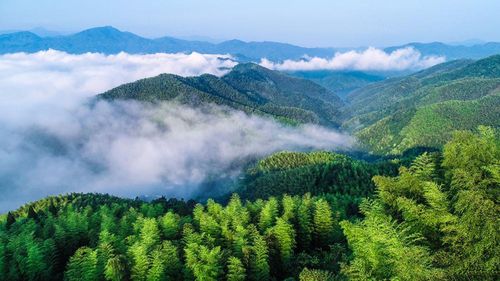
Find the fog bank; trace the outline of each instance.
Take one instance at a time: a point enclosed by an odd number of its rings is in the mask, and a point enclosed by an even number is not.
[[[332,58],[306,57],[301,60],[286,60],[280,63],[275,63],[265,59],[261,60],[260,65],[271,69],[285,71],[299,71],[304,70],[308,71],[317,70],[348,70],[371,71],[390,71],[417,70],[427,68],[440,63],[445,62],[446,58],[439,56],[422,56],[420,52],[411,47],[398,49],[390,53],[384,51],[376,48],[371,47],[363,51],[358,51],[338,52]]]
[[[114,86],[164,72],[172,72],[182,75],[197,75],[203,73],[222,74],[234,63],[218,56],[193,54],[126,55],[106,56],[98,54],[68,55],[55,50],[33,54],[16,54],[0,56],[0,186],[0,213],[13,209],[28,201],[36,200],[48,195],[72,192],[98,192],[130,197],[141,195],[161,195],[183,197],[196,197],[207,181],[236,178],[239,174],[242,166],[248,159],[262,157],[279,150],[337,149],[349,147],[354,142],[351,137],[318,126],[308,125],[297,127],[284,126],[272,120],[217,106],[209,106],[195,109],[172,103],[151,105],[134,102],[98,102],[89,106],[89,98]]]

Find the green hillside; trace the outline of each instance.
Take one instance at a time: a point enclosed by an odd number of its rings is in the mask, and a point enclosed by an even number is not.
[[[465,101],[452,100],[433,104],[398,112],[377,122],[373,125],[366,128],[358,132],[357,136],[367,144],[374,153],[384,153],[399,154],[413,147],[441,147],[451,137],[453,130],[463,129],[472,130],[480,124],[495,127],[500,127],[500,91],[477,100]]]
[[[182,77],[170,74],[163,74],[156,77],[144,79],[131,83],[122,85],[103,93],[100,97],[106,99],[132,99],[151,102],[162,101],[173,101],[194,106],[204,105],[211,103],[227,106],[250,113],[264,114],[300,123],[317,123],[328,126],[339,126],[341,119],[339,109],[343,104],[339,97],[330,91],[308,80],[288,76],[278,72],[272,71],[254,64],[249,63],[237,65],[233,70],[221,78],[207,74],[196,77]]]
[[[351,116],[344,122],[343,127],[354,132],[363,146],[371,152],[380,154],[393,153],[398,154],[407,149],[420,146],[441,147],[450,137],[454,129],[472,129],[480,125],[488,125],[494,127],[500,127],[500,113],[499,109],[500,101],[500,54],[474,62],[468,61],[456,61],[442,64],[409,76],[385,81],[367,86],[350,94],[348,98],[348,104],[344,109],[345,113]]]
[[[328,152],[316,152],[306,153],[285,151],[277,153],[259,161],[254,167],[248,170],[236,191],[244,198],[256,199],[287,194],[291,195],[309,193],[316,195],[328,193],[342,195],[350,198],[354,201],[362,197],[370,195],[374,188],[371,178],[375,175],[394,175],[397,170],[396,164],[388,161],[377,163],[370,163],[353,159],[345,155]]]

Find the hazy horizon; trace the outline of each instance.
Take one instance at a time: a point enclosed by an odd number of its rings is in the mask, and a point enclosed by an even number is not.
[[[390,45],[376,45],[372,44],[368,45],[346,46],[309,46],[282,41],[264,40],[244,40],[240,38],[215,38],[201,34],[171,36],[173,35],[167,34],[156,36],[147,36],[139,33],[135,33],[128,30],[122,29],[109,25],[102,26],[91,26],[77,30],[68,31],[47,29],[47,28],[40,26],[36,26],[31,28],[21,29],[0,29],[0,35],[25,31],[34,33],[41,37],[67,36],[91,29],[109,27],[115,28],[123,32],[129,32],[147,39],[155,39],[163,37],[171,37],[184,40],[193,41],[201,41],[216,44],[227,41],[236,40],[240,40],[246,42],[273,42],[290,44],[302,47],[315,48],[325,48],[354,49],[362,49],[371,47],[380,48],[390,47],[399,45],[401,46],[412,43],[432,43],[436,42],[451,45],[458,45],[467,46],[478,45],[493,42],[499,42],[500,40],[484,40],[480,38],[469,38],[457,41],[445,41],[441,40],[427,41],[409,41],[401,42]]]
[[[149,38],[168,36],[183,38],[207,38],[215,41],[237,39],[248,41],[272,41],[288,43],[308,47],[361,47],[372,46],[379,47],[404,44],[410,42],[440,42],[453,43],[474,40],[487,41],[500,41],[496,27],[500,25],[500,19],[495,11],[500,10],[500,2],[488,0],[476,1],[461,1],[459,6],[455,1],[448,0],[436,2],[431,0],[401,2],[393,0],[381,1],[375,5],[366,1],[355,1],[334,3],[322,0],[314,0],[305,5],[297,1],[275,1],[268,3],[260,0],[244,3],[225,0],[219,0],[214,2],[174,1],[165,2],[152,0],[138,2],[113,0],[104,2],[95,0],[87,1],[76,6],[71,2],[58,0],[40,1],[26,0],[21,1],[5,0],[0,3],[0,31],[17,30],[30,30],[36,28],[41,28],[66,34],[76,32],[93,27],[110,26]]]

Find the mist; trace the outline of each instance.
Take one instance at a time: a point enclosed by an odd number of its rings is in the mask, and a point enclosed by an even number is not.
[[[318,70],[348,70],[371,71],[390,71],[417,70],[427,68],[446,61],[446,58],[441,56],[422,56],[420,52],[411,47],[398,49],[390,53],[384,51],[376,48],[371,47],[361,51],[337,52],[332,58],[306,57],[301,60],[286,60],[280,63],[276,63],[265,59],[261,60],[260,65],[270,69],[285,71],[299,71],[303,70],[307,71]]]
[[[197,75],[203,73],[222,75],[233,62],[221,56],[194,54],[120,55],[110,56],[97,54],[69,55],[55,50],[33,54],[16,54],[0,56],[0,176],[0,212],[11,210],[25,203],[51,195],[73,192],[98,192],[127,197],[160,195],[193,198],[219,191],[205,189],[207,181],[236,180],[247,162],[281,150],[348,149],[355,141],[349,136],[314,125],[290,127],[269,119],[214,105],[192,108],[173,103],[147,104],[130,101],[109,102],[105,101],[89,102],[95,95],[117,85],[166,71],[184,75]]]

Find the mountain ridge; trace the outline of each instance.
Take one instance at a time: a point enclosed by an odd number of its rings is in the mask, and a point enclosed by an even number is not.
[[[327,58],[331,57],[338,51],[346,50],[346,48],[326,47],[317,47],[313,48],[297,46],[292,44],[269,41],[245,41],[234,39],[216,43],[194,40],[186,40],[168,36],[164,36],[152,39],[140,36],[130,32],[122,31],[111,26],[104,26],[91,28],[67,35],[39,36],[32,32],[24,31],[0,34],[0,54],[19,52],[35,52],[50,49],[54,49],[70,53],[77,54],[88,52],[98,52],[109,54],[124,52],[140,54],[145,53],[170,52],[196,52],[212,54],[228,53],[238,58],[241,62],[252,61],[256,62],[262,58],[266,58],[272,61],[282,61],[287,59],[298,60],[306,56]],[[397,49],[408,47],[414,48],[424,56],[444,56],[448,59],[471,58],[476,59],[500,53],[500,43],[494,42],[488,42],[471,46],[453,45],[437,42],[425,43],[414,42],[406,44],[386,47],[384,51],[391,52]]]
[[[235,39],[221,42],[216,44],[202,41],[185,40],[167,36],[151,39],[140,36],[133,33],[119,30],[111,26],[92,28],[68,35],[41,37],[29,31],[14,32],[0,35],[0,54],[19,52],[32,52],[53,49],[75,54],[90,52],[99,52],[107,54],[118,53],[122,51],[130,53],[185,52],[196,52],[213,54],[228,53],[247,60],[257,61],[264,57],[275,61],[287,59],[301,59],[304,55],[324,57],[334,55],[335,48],[309,48],[297,46],[291,44],[267,41],[261,42],[247,42]],[[16,45],[16,41],[24,39],[28,33],[33,35],[31,41]],[[127,40],[126,44],[121,40]]]
[[[398,154],[409,148],[421,146],[439,147],[451,138],[451,132],[455,130],[471,130],[480,125],[486,125],[495,128],[500,128],[500,55],[495,55],[477,61],[463,60],[447,62],[408,76],[390,79],[372,84],[351,93],[347,98],[348,105],[343,109],[344,113],[349,116],[343,125],[344,128],[353,131],[365,148],[372,152],[384,154],[389,153]]]
[[[270,70],[252,63],[244,63],[236,66],[228,73],[221,77],[208,74],[191,77],[183,77],[171,74],[162,74],[155,77],[143,79],[116,87],[97,96],[106,100],[124,99],[130,99],[149,102],[170,101],[196,106],[212,103],[223,105],[250,113],[255,113],[273,116],[288,122],[309,123],[317,123],[331,127],[338,127],[341,121],[340,112],[343,103],[339,97],[332,92],[306,79],[291,77],[279,72]]]

